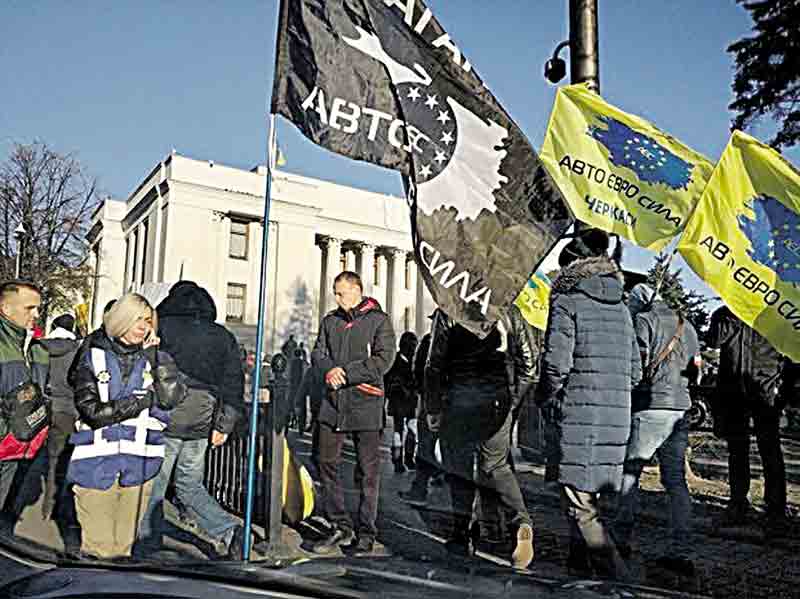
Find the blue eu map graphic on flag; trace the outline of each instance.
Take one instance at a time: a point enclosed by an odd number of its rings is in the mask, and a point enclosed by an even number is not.
[[[800,216],[781,202],[773,197],[763,195],[753,199],[747,206],[754,212],[754,220],[742,214],[738,218],[739,227],[752,244],[748,254],[754,261],[772,270],[782,281],[796,285],[800,282]]]
[[[641,181],[654,184],[663,184],[672,189],[688,189],[693,165],[678,157],[649,137],[610,117],[598,115],[598,119],[608,128],[592,125],[586,133],[606,147],[609,152],[609,160],[615,165],[633,170]]]

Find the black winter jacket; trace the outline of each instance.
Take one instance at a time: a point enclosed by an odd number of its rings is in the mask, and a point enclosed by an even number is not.
[[[737,318],[727,307],[723,306],[713,313],[709,333],[709,346],[720,349],[720,359],[718,381],[718,403],[721,408],[733,402],[762,401],[770,406],[780,402],[781,370],[784,360],[781,354],[760,334]]]
[[[532,343],[532,338],[517,307],[512,305],[495,327],[485,338],[481,339],[457,323],[440,310],[436,310],[424,376],[425,411],[433,415],[441,412],[450,387],[454,384],[507,390],[510,401],[508,408],[515,408],[524,396],[530,392],[535,379],[536,367],[536,350]]]
[[[385,376],[384,381],[388,405],[387,410],[390,415],[395,418],[413,418],[416,412],[417,396],[413,379],[411,358],[405,356],[398,352],[392,366]]]
[[[69,370],[80,347],[81,343],[63,329],[56,329],[50,337],[40,340],[41,345],[47,350],[50,360],[50,366],[48,388],[52,412],[68,414],[74,418],[78,418],[74,400],[74,392],[67,380]]]
[[[348,312],[338,308],[324,316],[312,355],[312,364],[325,375],[335,367],[344,368],[347,384],[336,391],[330,389],[322,403],[319,420],[339,432],[358,431],[377,431],[383,428],[385,405],[383,378],[390,367],[396,352],[396,338],[389,318],[374,298],[364,298],[360,304]]]
[[[416,349],[412,365],[412,375],[417,395],[423,400],[418,402],[419,412],[418,417],[422,418],[426,418],[426,411],[424,397],[425,397],[424,388],[424,374],[430,348],[431,334],[427,332],[420,341]]]
[[[562,269],[552,286],[549,317],[542,357],[541,376],[537,392],[537,403],[553,407],[561,413],[557,426],[559,433],[559,482],[585,492],[619,489],[631,423],[631,389],[641,379],[641,362],[630,313],[623,301],[623,288],[619,268],[607,257],[580,259]]]
[[[93,429],[97,429],[118,423],[137,416],[143,409],[156,406],[163,410],[169,410],[175,407],[185,394],[186,388],[172,358],[164,352],[152,348],[145,350],[140,345],[128,346],[110,338],[102,327],[89,335],[82,345],[71,367],[68,380],[75,393],[75,404],[80,420]],[[135,395],[106,403],[101,402],[95,374],[87,358],[87,353],[93,348],[98,348],[115,353],[119,361],[123,382],[127,381],[138,359],[143,355],[151,362],[153,383],[150,393],[140,396]]]
[[[170,424],[166,431],[166,436],[190,440],[207,438],[212,429],[227,434],[232,432],[244,410],[244,373],[238,344],[233,334],[215,322],[217,313],[213,300],[206,290],[190,282],[181,282],[171,289],[169,295],[157,307],[159,322],[160,349],[169,353],[174,359],[181,372],[187,376],[188,396],[170,413]]]

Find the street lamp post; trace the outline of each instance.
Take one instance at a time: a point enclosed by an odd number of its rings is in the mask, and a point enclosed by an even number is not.
[[[17,246],[17,250],[15,268],[15,278],[18,279],[20,278],[21,263],[22,245],[24,238],[26,234],[26,230],[24,226],[20,223],[14,231],[14,236]]]
[[[545,77],[552,84],[558,83],[566,74],[566,65],[564,60],[559,57],[559,53],[568,46],[570,50],[570,83],[587,83],[590,88],[598,94],[600,90],[599,79],[598,22],[597,0],[569,0],[569,39],[559,44],[556,48],[551,59],[546,62],[544,71]]]
[[[570,47],[570,82],[574,84],[579,83],[586,83],[596,93],[600,93],[599,74],[598,13],[597,6],[597,0],[569,0],[569,40],[561,43],[556,48],[552,57],[545,65],[545,78],[553,84],[558,83],[566,74],[566,66],[564,62],[558,55],[563,48]],[[592,228],[579,221],[575,221],[573,234],[577,234]]]
[[[596,93],[600,94],[599,69],[599,54],[597,0],[569,0],[569,17],[570,79],[571,83],[586,83],[590,89]],[[575,226],[575,233],[585,231],[592,228],[577,220]]]
[[[599,93],[600,89],[599,78],[598,21],[597,0],[569,0],[569,17],[570,77],[571,83],[587,83],[594,92]]]

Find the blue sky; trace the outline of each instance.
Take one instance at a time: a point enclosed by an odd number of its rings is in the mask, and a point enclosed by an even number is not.
[[[43,140],[62,152],[76,152],[88,172],[98,177],[102,189],[116,198],[125,198],[157,162],[174,147],[184,155],[245,168],[264,161],[268,99],[273,67],[276,1],[241,1],[224,3],[201,0],[116,2],[52,1],[3,3],[0,13],[0,157],[5,157],[12,141]],[[727,143],[733,62],[725,47],[751,30],[749,15],[734,0],[600,1],[600,72],[602,93],[608,101],[648,119],[715,161]],[[537,149],[541,145],[555,90],[544,81],[541,70],[554,47],[567,36],[567,0],[428,0],[430,7]],[[402,196],[398,174],[342,158],[311,145],[285,121],[280,121],[278,133],[289,171]],[[627,253],[626,265],[645,270],[653,256],[634,247]],[[770,136],[770,124],[750,132],[763,138]],[[798,165],[800,148],[785,154]],[[687,274],[689,284],[700,284]]]

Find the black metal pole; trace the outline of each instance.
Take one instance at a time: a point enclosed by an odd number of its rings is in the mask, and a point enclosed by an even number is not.
[[[570,68],[570,78],[572,83],[580,83],[587,82],[596,94],[600,91],[599,68],[598,17],[597,0],[569,0]]]
[[[600,93],[599,68],[598,21],[597,0],[569,0],[569,35],[570,57],[570,80],[573,84],[586,82],[594,92]],[[592,229],[589,225],[576,220],[574,225],[575,233]]]

